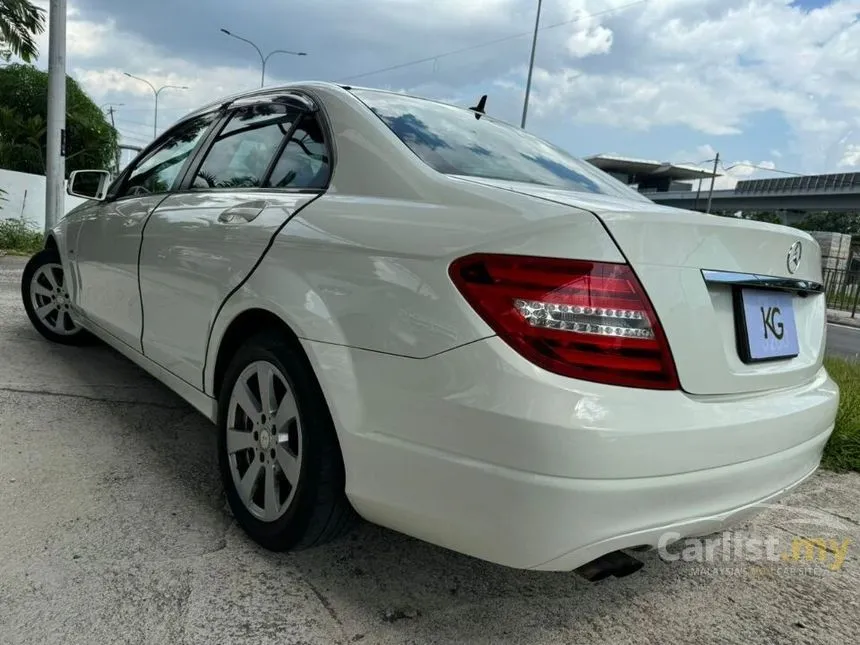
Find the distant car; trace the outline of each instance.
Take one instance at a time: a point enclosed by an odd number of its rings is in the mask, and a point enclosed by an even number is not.
[[[221,475],[232,512],[251,538],[270,550],[287,550],[321,544],[346,530],[356,515],[432,543],[507,566],[551,570],[589,569],[593,578],[635,569],[624,549],[659,545],[661,538],[705,534],[736,522],[812,475],[833,427],[839,391],[824,369],[825,313],[818,246],[808,234],[794,229],[661,207],[589,164],[484,112],[389,92],[323,83],[303,83],[251,92],[212,103],[181,120],[147,148],[113,182],[104,170],[72,173],[69,194],[87,198],[49,232],[44,248],[27,265],[22,285],[24,305],[35,328],[49,340],[73,345],[99,338],[154,375],[218,425]]]

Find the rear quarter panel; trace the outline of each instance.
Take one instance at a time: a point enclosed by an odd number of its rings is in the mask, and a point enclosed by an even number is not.
[[[494,334],[458,293],[447,274],[451,260],[475,251],[527,254],[622,262],[623,258],[596,216],[584,210],[460,180],[440,174],[422,162],[379,119],[347,92],[313,87],[331,130],[336,163],[327,193],[302,210],[286,224],[249,280],[227,300],[213,326],[204,375],[205,391],[212,392],[215,360],[220,340],[231,321],[247,309],[260,308],[278,315],[299,338],[422,359]]]
[[[261,308],[279,316],[302,339],[388,353],[419,360],[495,334],[461,297],[447,274],[451,260],[475,251],[574,257],[590,260],[620,262],[624,260],[595,217],[562,205],[542,204],[529,198],[493,192],[479,197],[470,186],[465,193],[474,203],[456,205],[328,194],[313,202],[286,225],[253,275],[225,304],[213,329],[205,378],[206,390],[211,391],[218,345],[230,322],[247,309]]]

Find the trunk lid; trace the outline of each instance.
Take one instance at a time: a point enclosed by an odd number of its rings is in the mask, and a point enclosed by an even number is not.
[[[712,215],[661,206],[649,200],[625,200],[607,196],[565,191],[534,185],[485,179],[461,178],[473,182],[522,193],[588,210],[601,220],[643,284],[666,333],[672,351],[682,388],[693,395],[736,394],[792,387],[811,380],[820,369],[824,356],[826,313],[823,293],[805,296],[767,288],[754,290],[706,280],[704,271],[712,278],[728,272],[821,282],[820,249],[814,239],[803,231],[787,227]],[[793,311],[797,356],[756,361],[742,360],[741,355],[752,349],[753,358],[761,358],[776,332],[791,338],[789,309]],[[794,272],[788,271],[788,253],[796,241],[801,243],[802,255]],[[769,332],[770,341],[762,341],[762,332]],[[776,306],[781,310],[770,316],[770,326],[767,319]]]

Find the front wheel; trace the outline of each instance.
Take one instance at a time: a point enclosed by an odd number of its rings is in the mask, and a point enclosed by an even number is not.
[[[23,274],[21,286],[23,303],[28,317],[35,328],[42,336],[54,342],[69,345],[79,345],[90,344],[94,338],[71,318],[71,306],[64,271],[58,251],[54,249],[43,249],[35,254],[26,264]]]
[[[219,395],[219,461],[222,479],[229,505],[239,524],[252,539],[265,548],[275,551],[295,550],[323,544],[342,534],[352,525],[355,515],[344,493],[344,466],[331,416],[314,374],[299,350],[277,333],[263,333],[251,339],[238,351],[226,373]]]

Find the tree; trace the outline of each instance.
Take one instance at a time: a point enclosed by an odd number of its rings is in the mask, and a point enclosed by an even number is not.
[[[43,33],[45,25],[43,9],[35,6],[28,0],[0,0],[0,58],[8,59],[13,55],[17,56],[29,63],[38,56],[38,50],[33,36]]]
[[[798,228],[809,231],[826,231],[853,235],[856,236],[860,235],[860,214],[848,212],[818,212],[807,215],[797,226]]]
[[[48,74],[29,65],[14,64],[0,69],[0,168],[36,174],[45,174],[47,115]],[[83,169],[107,169],[113,166],[117,150],[117,134],[97,105],[87,96],[74,79],[66,77],[66,173]]]

